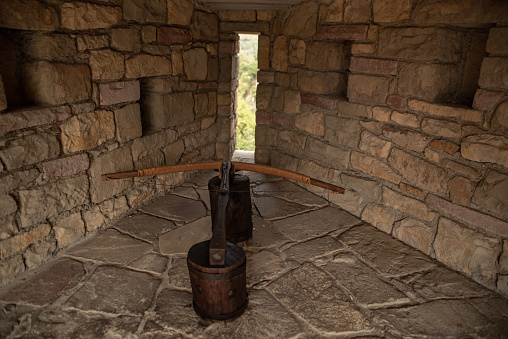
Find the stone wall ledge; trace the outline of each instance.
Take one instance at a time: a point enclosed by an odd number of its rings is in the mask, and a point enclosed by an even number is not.
[[[483,112],[472,109],[459,107],[450,106],[442,104],[430,103],[422,101],[415,99],[410,99],[408,102],[408,106],[411,110],[427,115],[450,118],[455,118],[466,121],[481,123],[483,120]]]
[[[451,217],[456,220],[464,222],[470,225],[481,229],[493,235],[504,237],[508,237],[508,223],[493,217],[471,209],[457,205],[435,195],[428,194],[425,200],[429,205],[435,208],[439,212]]]
[[[355,41],[356,40],[363,40],[367,39],[367,35],[369,27],[369,25],[356,24],[352,25],[342,24],[338,24],[336,25],[318,25],[316,33],[314,37],[317,40],[342,41],[349,40]]]
[[[48,108],[33,108],[23,109],[1,114],[0,119],[2,122],[0,125],[0,136],[12,131],[38,126],[65,120],[71,116],[71,108],[68,105]]]

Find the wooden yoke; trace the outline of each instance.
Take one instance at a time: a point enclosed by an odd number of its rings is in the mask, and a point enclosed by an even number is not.
[[[176,165],[171,165],[147,168],[131,171],[103,174],[101,177],[102,181],[119,180],[128,178],[158,175],[172,173],[201,170],[217,170],[222,173],[222,166],[223,162],[219,161],[215,161],[213,162],[207,162]],[[324,188],[331,192],[343,194],[345,192],[344,188],[312,178],[303,174],[291,171],[264,165],[254,164],[239,162],[231,162],[232,168],[231,174],[237,171],[249,171],[282,177],[288,179],[304,183],[308,185],[312,185]]]

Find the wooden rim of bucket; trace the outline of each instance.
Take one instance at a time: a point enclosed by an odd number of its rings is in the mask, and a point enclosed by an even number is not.
[[[219,274],[229,273],[246,264],[246,256],[244,250],[239,246],[231,242],[227,242],[226,247],[226,265],[222,267],[220,266],[213,266],[209,265],[208,256],[208,251],[210,240],[197,243],[192,246],[188,253],[187,259],[188,265],[196,270],[204,273]]]

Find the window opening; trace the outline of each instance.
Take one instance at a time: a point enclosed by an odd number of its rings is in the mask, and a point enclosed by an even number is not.
[[[258,60],[258,36],[250,34],[239,34],[240,38],[239,69],[239,83],[237,91],[237,96],[238,104],[237,111],[238,115],[237,130],[237,150],[251,151],[255,151],[255,126],[256,120],[255,116],[256,108],[256,94],[257,82]]]

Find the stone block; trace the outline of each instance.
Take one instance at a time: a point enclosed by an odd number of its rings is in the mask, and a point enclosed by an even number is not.
[[[445,102],[451,100],[460,81],[459,70],[456,65],[428,64],[403,63],[400,68],[398,87],[398,93],[403,96],[414,97],[429,101],[440,102]]]
[[[297,115],[294,119],[294,124],[296,128],[317,136],[324,136],[325,132],[324,122],[324,118],[323,114],[319,113],[302,113]]]
[[[371,19],[371,15],[372,11],[370,2],[361,1],[347,0],[344,4],[344,22],[349,23],[368,23]]]
[[[78,64],[72,65],[57,63],[52,63],[45,61],[34,61],[23,64],[22,75],[24,85],[28,95],[32,101],[39,105],[47,106],[51,106],[86,100],[90,99],[91,89],[91,76],[88,66]]]
[[[131,186],[133,180],[109,181],[101,181],[101,174],[112,173],[122,171],[128,171],[133,169],[132,157],[131,152],[129,147],[122,147],[100,156],[95,157],[91,162],[90,167],[90,195],[92,203],[98,203],[114,196]]]
[[[318,14],[318,5],[314,2],[307,2],[291,8],[284,13],[282,31],[285,36],[298,36],[302,38],[311,38],[315,33]]]
[[[270,67],[270,37],[265,35],[259,35],[258,40],[258,66],[260,70],[268,70]]]
[[[194,12],[194,7],[192,3],[188,1],[184,0],[175,0],[167,2],[167,24],[172,25],[176,25],[187,26],[190,24],[193,12]]]
[[[201,129],[201,120],[200,120],[181,126],[178,127],[178,131],[179,137],[183,137],[191,134],[199,132]]]
[[[58,106],[60,107],[46,108],[24,109],[2,114],[2,123],[0,126],[0,136],[8,132],[32,127],[44,125],[55,122],[63,121],[71,116],[71,110],[69,106]]]
[[[495,108],[503,96],[502,92],[495,92],[482,89],[477,89],[472,106],[474,109],[479,110],[486,111],[490,111]]]
[[[353,57],[350,64],[349,69],[351,72],[364,73],[378,75],[397,75],[398,65],[398,61],[378,59],[367,58]]]
[[[194,119],[194,100],[193,96],[191,92],[184,92],[178,93],[171,94],[164,96],[164,103],[166,116],[170,118],[169,119],[168,126],[176,126],[192,122]]]
[[[456,24],[460,26],[470,24],[474,24],[500,22],[507,12],[508,8],[507,4],[503,2],[489,1],[482,1],[468,0],[460,2],[449,2],[444,3],[438,0],[432,0],[417,4],[412,12],[414,13],[413,20],[414,24],[423,24],[427,25],[436,24]]]
[[[396,224],[393,233],[394,237],[415,248],[421,251],[427,255],[430,255],[431,250],[431,246],[433,239],[434,233],[434,229],[428,226],[424,223],[418,220],[411,218],[406,218]]]
[[[134,161],[138,161],[146,157],[155,150],[160,149],[165,146],[176,141],[178,138],[178,133],[173,130],[168,129],[160,132],[150,134],[140,138],[134,140],[131,147],[132,155]]]
[[[399,188],[404,191],[413,195],[414,196],[421,198],[423,197],[423,192],[422,190],[415,187],[402,182],[400,183],[399,184]]]
[[[508,54],[508,28],[504,27],[492,27],[489,32],[489,37],[487,41],[487,45],[486,50],[488,53],[495,54]]]
[[[290,115],[274,113],[272,116],[272,119],[273,123],[279,125],[283,127],[289,128],[291,129],[295,127],[295,116],[290,116]]]
[[[43,221],[47,218],[62,212],[67,211],[84,204],[88,201],[89,188],[87,175],[82,175],[74,178],[60,180],[46,185],[38,186],[25,190],[19,190],[20,216],[21,226],[25,228],[37,222]],[[100,173],[96,179],[100,181]]]
[[[125,20],[134,21],[140,23],[166,23],[166,13],[170,9],[166,7],[166,1],[160,0],[124,0],[123,3],[123,11]]]
[[[258,71],[257,75],[257,79],[258,83],[265,84],[270,84],[275,82],[275,75],[273,72],[259,71]]]
[[[372,117],[376,120],[384,122],[388,122],[390,121],[390,117],[392,113],[392,111],[390,108],[386,107],[381,107],[377,106],[372,108]]]
[[[289,61],[291,64],[302,65],[305,63],[307,47],[304,40],[295,39],[291,39],[290,41],[289,48]]]
[[[437,214],[432,211],[427,205],[419,200],[408,197],[392,190],[386,187],[383,187],[383,200],[384,204],[395,209],[405,213],[426,221],[431,222]]]
[[[360,138],[360,134],[361,126],[358,120],[326,115],[325,118],[325,132],[324,137],[326,141],[333,145],[341,146],[345,146],[355,148],[358,146],[358,142]]]
[[[125,72],[124,61],[124,56],[120,53],[115,52],[110,50],[99,50],[95,51],[90,51],[90,66],[92,73],[92,79],[97,80],[118,80],[123,77]]]
[[[440,193],[446,193],[447,190],[446,181],[447,174],[445,170],[433,164],[411,154],[394,148],[388,157],[388,161],[391,166],[400,173],[403,177],[416,186],[425,190]]]
[[[125,61],[125,74],[126,78],[134,78],[134,79],[143,77],[160,76],[164,75],[168,76],[172,74],[171,60],[164,56],[157,56],[145,54],[139,54]]]
[[[455,219],[466,223],[470,225],[499,236],[506,237],[508,234],[508,223],[490,216],[470,209],[465,207],[454,204],[444,199],[431,194],[426,197],[425,201],[436,210]]]
[[[38,33],[27,35],[23,41],[23,52],[32,58],[41,60],[42,59],[48,60],[66,57],[72,57],[76,55],[76,45],[74,39],[66,34],[52,34],[50,35]]]
[[[275,11],[269,10],[257,10],[256,12],[257,16],[257,20],[262,21],[271,21],[275,15]]]
[[[424,154],[426,158],[435,163],[440,163],[440,160],[441,158],[439,153],[429,148],[427,148],[424,150]]]
[[[315,39],[320,40],[336,41],[357,40],[364,40],[367,38],[367,34],[369,26],[367,25],[347,25],[337,24],[335,25],[318,25],[316,30]]]
[[[34,228],[27,232],[21,233],[13,237],[0,241],[0,259],[4,259],[11,256],[33,244],[41,240],[50,233],[51,229],[50,224],[44,224]]]
[[[229,33],[240,32],[259,32],[263,34],[268,34],[270,31],[270,26],[268,22],[230,22],[220,21],[220,32],[224,32],[220,35],[223,35],[225,31]]]
[[[277,135],[276,142],[281,149],[289,152],[298,154],[302,154],[304,150],[306,141],[306,136],[302,134],[295,131],[287,130],[281,130]]]
[[[141,48],[141,40],[140,33],[137,29],[131,28],[116,28],[111,30],[110,34],[111,38],[111,48],[115,50],[129,52],[139,52]]]
[[[500,240],[487,236],[464,227],[446,218],[440,218],[435,241],[433,246],[436,254],[436,258],[455,269],[459,270],[465,273],[488,286],[493,287],[496,275],[496,261],[501,249],[501,244]]]
[[[463,38],[462,33],[454,30],[430,27],[423,28],[413,27],[399,27],[395,28],[381,28],[379,34],[378,56],[396,59],[407,59],[421,61],[432,61],[437,60],[443,62],[456,62],[460,59]]]
[[[504,90],[508,89],[508,58],[496,57],[487,57],[483,59],[480,74],[478,81],[478,86],[485,88],[500,89]]]
[[[89,168],[89,159],[87,153],[79,154],[42,163],[42,168],[43,178],[46,179],[71,176],[75,174],[79,173]]]
[[[198,118],[214,114],[215,112],[212,107],[213,101],[209,99],[213,93],[212,92],[208,93],[202,93],[194,94],[194,107],[196,118]],[[221,96],[219,96],[219,105],[224,104],[224,102],[221,102]],[[225,95],[231,99],[230,95],[227,94],[222,96],[223,99]]]
[[[319,94],[326,94],[340,96],[346,92],[347,83],[345,74],[332,72],[319,72],[303,70],[298,70],[298,86],[301,91]]]
[[[165,163],[168,165],[172,165],[178,163],[185,149],[185,147],[184,143],[182,139],[180,139],[175,142],[163,148],[164,157],[165,159]]]
[[[453,161],[449,159],[442,159],[442,164],[447,168],[464,175],[475,180],[479,179],[481,177],[480,176],[479,172],[475,169],[469,166],[467,166],[458,162]]]
[[[39,175],[39,171],[35,169],[31,169],[24,171],[18,171],[0,178],[0,187],[2,187],[4,192],[7,193],[22,186],[26,185],[35,180]]]
[[[140,108],[139,104],[130,104],[114,111],[116,126],[116,137],[119,142],[124,143],[135,138],[142,136],[142,132],[141,117]]]
[[[393,171],[387,164],[373,157],[356,151],[351,151],[351,165],[352,167],[379,178],[389,181],[396,184],[400,182],[401,178],[398,174]]]
[[[382,205],[371,203],[369,203],[364,209],[361,216],[362,220],[366,221],[385,233],[391,234],[392,228],[393,230],[393,225],[398,215],[390,209]]]
[[[360,149],[369,153],[375,156],[383,158],[387,158],[391,148],[392,144],[391,142],[384,140],[380,138],[368,131],[363,131],[361,137],[360,141],[359,148]]]
[[[492,117],[491,123],[491,127],[492,131],[497,132],[504,135],[508,135],[508,101],[503,101],[497,108]]]
[[[354,55],[370,55],[375,53],[376,51],[376,46],[375,44],[367,43],[353,43],[351,47],[351,54]]]
[[[301,101],[300,92],[298,91],[294,91],[288,90],[284,92],[284,113],[300,113],[300,109]]]
[[[489,212],[500,217],[504,220],[508,220],[508,201],[507,197],[508,187],[508,176],[504,174],[494,171],[489,171],[483,180],[479,184],[476,189],[472,198],[472,202]]]
[[[128,102],[138,101],[140,98],[140,84],[138,80],[128,81],[116,82],[112,83],[100,84],[99,87],[100,105],[105,106]]]
[[[308,138],[305,148],[305,156],[308,158],[315,159],[330,165],[331,166],[336,169],[344,169],[348,167],[349,159],[349,151],[344,150],[340,148],[329,145],[318,140],[312,138]]]
[[[475,122],[482,122],[483,118],[483,113],[479,111],[475,110],[458,107],[448,106],[440,104],[429,103],[422,101],[414,99],[410,99],[408,102],[408,107],[412,110],[427,115],[449,118],[455,118],[466,121]]]
[[[0,218],[2,218],[11,214],[17,211],[18,207],[17,206],[16,200],[11,196],[7,194],[0,194]]]
[[[38,133],[19,138],[9,140],[5,142],[4,147],[0,152],[0,157],[6,169],[10,170],[25,166],[25,165],[34,164],[44,160],[54,158],[60,154],[60,144],[55,136],[47,133]]]
[[[389,93],[392,80],[390,77],[355,74],[350,74],[348,78],[347,97],[351,100],[360,100],[384,104]]]
[[[450,190],[450,199],[453,203],[465,205],[469,205],[470,200],[472,195],[473,186],[471,181],[461,176],[455,176],[450,180],[448,185]]]
[[[256,108],[259,110],[265,110],[269,108],[270,103],[274,87],[270,85],[265,85],[259,84],[257,88],[256,97]]]
[[[392,23],[404,21],[409,20],[411,15],[412,5],[411,0],[389,0],[387,1],[373,1],[373,9],[374,21],[377,23]]]
[[[61,248],[65,247],[83,237],[85,232],[85,226],[83,221],[79,212],[78,213],[74,213],[55,224],[54,229],[58,247]]]
[[[300,93],[302,104],[312,105],[318,107],[330,110],[335,110],[336,106],[336,100],[330,98],[324,97],[319,96],[307,93]]]
[[[275,38],[273,45],[271,65],[274,70],[282,72],[287,72],[288,68],[288,52],[287,41],[285,36],[279,36]]]
[[[184,52],[183,55],[184,69],[187,80],[194,80],[201,81],[206,80],[207,76],[208,56],[204,48],[195,48]]]
[[[389,95],[387,98],[386,103],[391,106],[395,108],[405,109],[407,106],[407,99],[398,95]]]
[[[157,43],[174,44],[185,44],[191,41],[191,34],[189,30],[185,28],[173,27],[157,27]]]
[[[191,21],[190,27],[192,34],[193,40],[216,41],[220,40],[219,39],[219,27],[218,16],[213,13],[207,13],[199,11],[195,11]]]
[[[455,154],[459,149],[459,145],[449,141],[437,139],[434,139],[429,145],[429,146],[443,151],[451,155]]]
[[[20,0],[16,0],[2,3],[2,10],[0,14],[0,26],[4,28],[13,29],[43,31],[53,31],[57,29],[59,25],[58,14],[54,8],[41,3],[35,0],[28,0],[24,1]]]
[[[375,200],[379,197],[380,193],[380,185],[377,181],[362,177],[349,175],[344,173],[343,172],[340,176],[342,183],[348,187],[361,194],[365,199],[370,201]]]
[[[382,132],[384,136],[395,144],[407,149],[417,152],[423,152],[425,148],[428,144],[431,139],[430,137],[421,133],[408,129],[396,126],[384,125],[382,129]]]
[[[429,134],[437,136],[456,140],[460,140],[462,134],[462,130],[461,125],[449,121],[439,120],[426,118],[422,120],[421,129],[425,132]]]
[[[221,21],[230,21],[251,22],[256,21],[256,11],[254,10],[222,10],[220,11],[219,12],[219,17]]]
[[[7,109],[7,100],[4,87],[3,81],[1,75],[0,77],[0,112],[1,112]],[[1,130],[4,129],[0,127],[0,133],[2,133]]]
[[[113,138],[115,134],[115,125],[113,113],[109,111],[95,111],[97,112],[85,113],[72,117],[63,123],[61,127],[61,139],[64,153],[70,153],[93,148],[102,144],[108,140]]]
[[[305,63],[305,67],[311,70],[320,71],[337,71],[346,70],[348,66],[350,57],[350,47],[346,44],[335,42],[314,41],[307,44]]]
[[[461,142],[461,155],[466,159],[474,161],[498,164],[508,168],[508,140],[506,137],[487,134],[483,134],[479,135],[475,135],[467,137]]]
[[[149,43],[156,42],[157,40],[157,26],[145,25],[141,27],[141,39],[142,43]]]
[[[402,113],[395,111],[392,112],[390,119],[398,124],[406,126],[415,128],[419,128],[420,126],[420,122],[418,118],[415,114],[407,113]]]
[[[61,24],[63,28],[74,30],[79,30],[98,29],[109,28],[120,23],[122,19],[122,10],[118,7],[93,4],[81,2],[66,2],[61,7],[61,17],[62,21]]]
[[[91,35],[87,35],[83,34],[76,37],[77,51],[94,50],[104,48],[109,46],[109,38],[107,35],[103,34]]]

